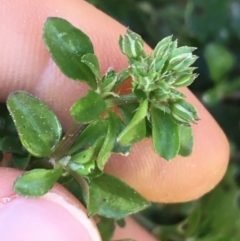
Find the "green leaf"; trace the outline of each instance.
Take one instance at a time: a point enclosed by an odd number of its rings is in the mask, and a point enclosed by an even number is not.
[[[128,155],[131,149],[131,146],[122,146],[118,143],[116,139],[115,138],[115,142],[112,152],[118,153],[126,156]],[[126,126],[120,117],[114,113],[112,113],[112,118],[113,116],[116,127],[116,136],[117,136],[123,131]]]
[[[186,87],[192,84],[193,82],[198,76],[199,75],[191,73],[187,73],[182,75],[181,75],[177,78],[173,84],[174,87]]]
[[[38,197],[43,195],[47,193],[53,186],[56,183],[62,172],[62,169],[58,168],[58,169],[49,170],[43,169],[35,169],[22,174],[15,180],[14,185],[14,191],[20,195],[22,196],[29,197]]]
[[[228,240],[230,236],[233,237],[229,240],[238,240],[240,236],[240,231],[238,228],[240,223],[239,210],[239,187],[236,181],[236,173],[238,168],[234,165],[230,165],[226,174],[224,178],[220,184],[211,192],[205,195],[201,200],[201,204],[202,216],[200,224],[197,231],[200,233],[205,233],[205,240],[214,240],[213,238],[219,237],[215,240]],[[222,230],[220,234],[218,230]],[[221,214],[221,216],[218,215]]]
[[[21,142],[20,141],[17,137],[6,136],[2,138],[0,144],[0,150],[4,152],[16,153],[20,154],[24,154],[26,152],[22,146]]]
[[[126,105],[119,105],[118,107],[120,110],[124,120],[127,124],[130,123],[130,122],[133,118],[136,112],[139,107],[139,104],[137,103],[130,103]]]
[[[105,140],[97,158],[97,163],[100,170],[103,170],[104,167],[107,162],[108,161],[115,144],[116,134],[116,129],[115,114],[112,112],[110,111],[108,112],[109,116],[109,120],[108,129]]]
[[[108,129],[108,120],[101,120],[101,119],[94,122],[93,122],[86,127],[79,136],[74,144],[71,148],[68,153],[71,154],[83,148],[88,146],[92,146],[99,138],[105,137]]]
[[[26,92],[22,91],[18,91],[12,93],[7,100],[7,106],[13,119],[17,129],[22,144],[27,150],[30,153],[34,156],[41,157],[45,157],[50,156],[52,150],[59,141],[62,131],[61,125],[59,121],[53,112],[49,109],[47,105],[42,102],[37,98]]]
[[[181,47],[177,47],[179,48],[174,49],[170,56],[170,63],[177,59],[184,59],[188,57],[191,57],[192,56],[192,52],[197,49],[194,47],[183,46]]]
[[[98,229],[100,233],[102,240],[106,241],[110,241],[113,236],[115,229],[115,221],[114,219],[104,218],[106,217],[101,217],[100,221],[97,224]]]
[[[137,59],[144,55],[143,47],[144,43],[142,37],[128,29],[126,33],[123,37],[121,36],[120,35],[119,44],[120,48],[123,53],[124,54],[130,58],[134,58]]]
[[[179,125],[178,127],[179,131],[180,143],[180,149],[178,154],[182,156],[187,156],[191,155],[193,146],[193,132],[191,127],[190,127]]]
[[[12,157],[12,159],[15,165],[18,169],[25,169],[28,165],[31,158],[31,155],[29,154],[25,156],[20,155],[18,154],[14,154],[13,152]]]
[[[148,102],[149,101],[145,100],[141,102],[140,105],[133,118],[127,126],[119,135],[117,139],[117,140],[121,145],[125,146],[133,144],[137,142],[138,142],[145,137],[146,132],[146,128],[145,117],[147,116],[148,106]]]
[[[91,158],[88,162],[81,164],[82,163],[71,162],[70,160],[68,167],[70,169],[76,173],[81,176],[87,176],[91,174],[94,170],[96,168],[96,164],[94,160],[92,159]]]
[[[93,53],[89,53],[84,55],[83,55],[81,59],[82,62],[87,65],[98,79],[100,79],[101,75],[100,77],[100,69],[98,60],[96,56],[97,55],[91,54]]]
[[[120,219],[116,220],[117,225],[122,228],[124,228],[126,225],[126,221],[123,217],[123,219]]]
[[[43,31],[43,36],[45,44],[51,56],[63,73],[68,77],[75,80],[79,80],[85,82],[94,89],[96,88],[96,82],[95,77],[92,71],[86,64],[81,61],[82,56],[89,53],[94,53],[93,46],[88,36],[80,30],[75,27],[67,21],[63,19],[55,17],[50,17],[45,23]]]
[[[158,43],[154,49],[154,58],[159,58],[157,59],[161,58],[162,60],[162,56],[165,55],[166,55],[166,52],[167,54],[172,43],[172,36],[167,36],[169,37],[166,37],[159,42]]]
[[[81,123],[88,123],[93,121],[99,118],[106,108],[106,106],[105,102],[101,96],[95,92],[91,90],[89,90],[85,97],[82,98],[75,102],[72,106],[70,110],[71,116],[77,121]]]
[[[89,184],[89,195],[88,199],[87,204],[88,211],[90,216],[97,214],[109,218],[120,219],[137,212],[145,208],[149,205],[149,202],[145,200],[142,196],[129,186],[125,183],[119,179],[113,176],[106,174],[101,175],[101,176],[91,180]]]
[[[171,113],[173,117],[177,120],[181,121],[182,120],[184,124],[185,120],[187,122],[194,122],[198,120],[199,120],[199,118],[198,113],[196,109],[193,105],[189,103],[184,100],[177,100],[177,101],[170,103],[170,108],[172,112]]]
[[[128,69],[125,69],[123,70],[118,73],[116,73],[116,81],[114,85],[114,88],[112,88],[112,91],[116,90],[119,86],[121,86],[123,82],[124,82],[128,79],[130,78],[130,74]]]
[[[220,82],[224,78],[226,74],[230,72],[234,66],[234,58],[230,51],[223,46],[219,44],[215,43],[211,43],[206,46],[205,52],[205,56],[211,78],[216,82]]]
[[[153,142],[154,150],[161,156],[167,160],[171,160],[172,159],[178,154],[180,147],[180,141],[179,136],[178,125],[174,123],[170,115],[156,108],[152,108],[151,112],[152,130]]]
[[[95,149],[93,145],[92,147],[91,147],[76,154],[71,157],[71,162],[74,162],[79,164],[83,164],[88,162],[93,158]]]
[[[182,222],[177,227],[180,231],[184,232],[184,233],[187,237],[191,236],[195,236],[193,235],[198,232],[198,229],[201,224],[200,225],[201,219],[201,210],[202,212],[200,205],[196,205],[196,206],[186,219]]]
[[[108,93],[112,91],[115,86],[117,80],[117,76],[115,71],[111,68],[110,67],[104,75],[102,79],[102,83],[101,87],[102,93]]]
[[[78,153],[72,156],[68,164],[68,168],[69,168],[78,174],[82,176],[89,176],[94,177],[99,175],[102,173],[98,169],[95,161],[98,154],[102,146],[104,141],[102,136],[102,138],[97,139],[93,145],[89,148]]]

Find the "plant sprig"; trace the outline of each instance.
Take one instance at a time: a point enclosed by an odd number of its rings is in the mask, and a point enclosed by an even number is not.
[[[22,196],[33,197],[44,195],[52,187],[59,178],[70,176],[79,184],[79,192],[90,216],[97,214],[109,219],[121,219],[148,206],[149,202],[124,182],[104,172],[104,168],[113,152],[126,155],[130,152],[133,145],[145,138],[152,138],[154,151],[164,159],[170,160],[178,155],[190,156],[193,145],[193,134],[190,124],[199,120],[197,111],[193,105],[185,101],[185,95],[178,91],[178,87],[189,86],[197,76],[191,66],[197,58],[192,53],[194,47],[177,47],[177,40],[173,41],[171,37],[165,38],[157,44],[152,54],[148,55],[144,50],[144,44],[141,37],[128,29],[124,36],[120,36],[119,45],[122,52],[127,56],[129,65],[127,69],[117,72],[110,68],[102,77],[100,73],[99,62],[90,39],[87,35],[63,19],[52,17],[46,21],[43,31],[43,38],[46,46],[52,58],[64,74],[73,80],[86,82],[90,88],[84,97],[76,101],[70,109],[70,113],[76,123],[62,138],[62,130],[60,122],[54,113],[39,99],[24,91],[13,92],[7,99],[7,106],[16,127],[19,138],[11,149],[13,160],[24,160],[24,167],[31,170],[23,174],[16,179],[13,189]],[[116,92],[119,86],[130,78],[132,79],[132,88],[131,93],[122,95]],[[7,142],[8,134],[5,133],[0,142],[1,152],[10,151]],[[118,107],[121,112],[120,116],[113,112],[113,107]],[[108,222],[111,226],[113,222]]]

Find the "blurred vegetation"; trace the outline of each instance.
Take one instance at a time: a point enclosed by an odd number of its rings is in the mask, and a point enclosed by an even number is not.
[[[198,50],[194,53],[200,57],[195,64],[198,69],[199,77],[190,88],[209,110],[226,133],[231,145],[231,163],[224,179],[213,191],[196,201],[184,204],[171,205],[155,204],[142,215],[136,216],[147,228],[153,232],[163,241],[240,241],[240,218],[239,193],[240,177],[239,173],[240,149],[240,133],[239,129],[240,111],[240,8],[240,0],[150,0],[146,1],[142,0],[87,0],[97,7],[141,35],[148,44],[152,47],[165,36],[172,35],[179,40],[179,45],[197,46]]]

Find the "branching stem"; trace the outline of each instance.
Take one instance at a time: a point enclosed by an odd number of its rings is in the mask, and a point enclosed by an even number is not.
[[[107,107],[111,107],[116,106],[123,105],[131,103],[137,103],[138,101],[137,97],[132,93],[130,94],[122,95],[118,97],[113,97],[106,100]]]
[[[50,157],[50,159],[54,160],[56,162],[61,159],[64,155],[74,143],[81,132],[86,128],[88,124],[76,124],[74,125],[73,125],[61,140],[54,150],[53,151]]]

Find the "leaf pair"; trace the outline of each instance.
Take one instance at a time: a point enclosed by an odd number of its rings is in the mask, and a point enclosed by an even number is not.
[[[89,37],[84,33],[80,30],[75,27],[65,20],[59,18],[53,17],[55,18],[48,18],[44,26],[43,32],[43,36],[45,44],[54,61],[65,75],[74,80],[82,81],[88,84],[91,88],[96,89],[97,87],[97,82],[96,78],[99,79],[100,77],[100,71],[99,64],[97,58],[94,54],[94,51],[92,43]]]

